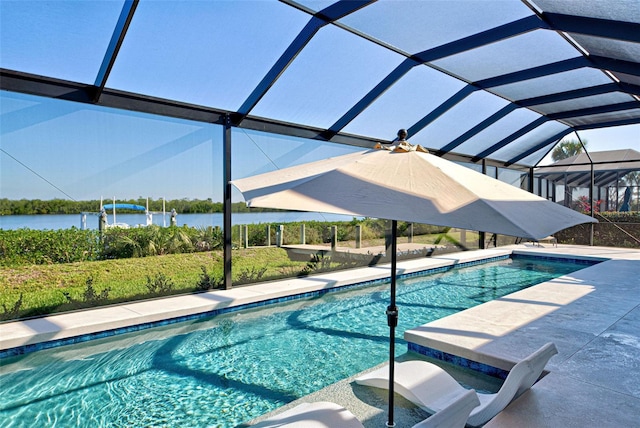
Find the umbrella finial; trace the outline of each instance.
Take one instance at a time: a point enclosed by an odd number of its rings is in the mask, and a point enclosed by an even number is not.
[[[397,138],[389,143],[383,143],[386,144],[392,144],[389,146],[383,146],[379,141],[374,147],[374,149],[382,149],[395,152],[409,152],[416,151],[425,153],[429,153],[429,151],[418,144],[419,145],[414,146],[407,141],[408,133],[406,129],[400,129],[397,133]]]
[[[381,144],[390,145],[397,143],[400,144],[407,143],[406,139],[408,135],[408,133],[406,129],[400,129],[397,133],[397,138],[393,139],[392,141],[386,142],[377,142],[374,147],[376,149],[381,149],[392,150],[395,146],[395,145],[388,148]]]

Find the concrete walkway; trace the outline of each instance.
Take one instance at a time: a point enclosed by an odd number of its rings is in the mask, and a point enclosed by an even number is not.
[[[607,261],[416,328],[405,333],[407,340],[457,355],[506,368],[547,341],[555,342],[560,352],[547,365],[551,372],[485,426],[492,428],[519,427],[620,427],[640,426],[640,250],[610,248],[526,244],[487,250],[450,254],[398,263],[399,273],[406,273],[517,252],[575,258],[599,258]],[[342,285],[388,277],[389,266],[377,266],[303,278],[299,278],[245,287],[110,307],[0,325],[0,350],[166,319]],[[367,427],[383,427],[386,420],[386,391],[356,385],[349,378],[298,401],[334,401],[352,411]],[[429,415],[397,395],[395,409],[398,428],[411,426]],[[403,359],[421,358],[418,354],[408,353]]]

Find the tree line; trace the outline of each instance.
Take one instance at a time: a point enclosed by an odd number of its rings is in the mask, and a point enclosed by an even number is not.
[[[79,214],[83,212],[100,212],[100,200],[78,201],[63,199],[53,199],[49,200],[31,199],[10,200],[6,198],[0,198],[0,215],[22,215],[45,214]],[[184,198],[184,199],[164,200],[164,207],[168,213],[174,208],[179,214],[200,214],[223,213],[223,202],[214,202],[210,199],[205,200]],[[148,198],[149,211],[156,212],[163,212],[163,200]],[[116,200],[116,203],[123,203],[147,206],[147,198],[140,198],[134,199],[124,199]],[[232,212],[248,212],[249,210],[244,202],[232,203]],[[252,212],[263,211],[275,211],[264,209],[251,209]],[[110,200],[103,200],[104,205],[113,202]],[[127,210],[121,210],[124,214]]]

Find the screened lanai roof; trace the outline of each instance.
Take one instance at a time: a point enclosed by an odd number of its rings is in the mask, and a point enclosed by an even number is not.
[[[625,150],[616,150],[585,153],[581,153],[559,161],[551,165],[536,169],[535,176],[560,184],[564,184],[574,187],[589,187],[591,180],[591,171],[593,165],[593,179],[595,187],[618,186],[622,178],[628,173],[640,171],[640,152],[630,149]]]
[[[535,166],[562,137],[574,131],[640,123],[640,4],[637,0],[359,1],[288,0],[278,1],[1,1],[1,89],[213,123],[231,122],[233,126],[367,147],[376,141],[393,139],[399,127],[408,129],[411,141],[448,158],[457,155],[476,161],[487,159],[506,165]]]

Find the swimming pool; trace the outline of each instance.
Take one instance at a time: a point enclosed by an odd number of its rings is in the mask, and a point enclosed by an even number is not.
[[[385,312],[389,299],[388,284],[375,284],[259,308],[223,314],[213,318],[196,320],[37,352],[0,361],[0,419],[6,427],[59,426],[97,427],[102,426],[232,427],[382,362],[388,358],[388,329]],[[397,299],[400,315],[397,331],[398,356],[406,351],[401,339],[405,330],[581,268],[585,265],[526,257],[510,259],[439,273],[399,280]]]

